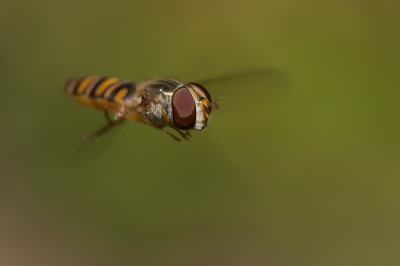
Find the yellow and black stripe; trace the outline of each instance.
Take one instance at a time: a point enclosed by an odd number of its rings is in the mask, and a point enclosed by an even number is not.
[[[64,90],[76,100],[93,108],[100,109],[105,109],[110,104],[123,104],[123,102],[132,97],[136,91],[135,83],[130,81],[117,78],[113,78],[94,76],[88,76],[90,77],[85,77],[67,80],[64,86]]]

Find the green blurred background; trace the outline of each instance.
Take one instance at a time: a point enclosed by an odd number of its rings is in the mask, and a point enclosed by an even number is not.
[[[400,265],[400,128],[399,123],[400,1],[384,1],[199,1],[19,1],[3,0],[0,4],[0,83],[2,102],[0,141],[0,265]],[[193,132],[193,139],[178,144],[165,134],[145,125],[130,122],[92,143],[84,143],[81,136],[104,125],[104,114],[77,103],[62,92],[64,79],[86,75],[108,75],[134,80],[170,76],[186,81],[194,81],[257,69],[271,69],[268,75],[207,85],[214,99],[224,95],[205,132]]]

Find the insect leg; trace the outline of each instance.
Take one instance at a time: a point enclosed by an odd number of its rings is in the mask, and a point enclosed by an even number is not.
[[[108,123],[104,126],[95,132],[91,134],[85,135],[84,138],[86,141],[90,141],[95,139],[97,138],[109,130],[117,125],[118,125],[125,121],[125,119],[121,117],[118,117],[120,118],[114,120],[110,118],[109,113],[107,110],[104,110],[104,112],[106,119]]]
[[[131,120],[137,121],[151,126],[159,130],[161,130],[170,136],[175,140],[179,142],[181,141],[181,139],[175,136],[164,128],[154,123],[143,116],[140,113],[136,108],[131,108],[133,107],[125,109],[125,112],[121,111],[117,112],[123,114],[124,118]],[[110,108],[109,111],[114,112],[116,112],[114,110]],[[108,117],[108,118],[106,116],[107,120],[111,119]]]
[[[142,122],[147,124],[157,129],[161,130],[170,136],[175,140],[179,142],[181,141],[181,139],[177,137],[163,127],[161,127],[155,124],[144,118],[141,119]]]
[[[164,121],[166,124],[167,125],[177,131],[181,136],[183,138],[187,140],[189,140],[188,136],[191,137],[191,136],[187,130],[187,133],[185,133],[180,130],[173,125],[168,118],[168,117],[165,110],[164,109],[163,107],[162,109],[162,113]]]
[[[174,139],[179,142],[182,140],[180,139],[168,131],[164,128],[160,128],[162,131],[166,133]]]
[[[177,137],[163,127],[158,126],[151,122],[146,119],[142,119],[143,123],[145,123],[157,129],[161,130],[170,136],[175,140],[179,142],[181,141],[181,139]]]

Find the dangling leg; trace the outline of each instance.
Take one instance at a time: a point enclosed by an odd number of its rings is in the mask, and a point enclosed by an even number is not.
[[[129,109],[128,109],[124,116],[127,119],[132,120],[146,124],[164,132],[170,136],[175,140],[179,142],[181,141],[181,139],[175,136],[164,128],[165,127],[160,126],[144,117],[135,109],[137,108],[131,108]],[[106,117],[108,121],[111,120],[109,117]],[[122,112],[117,112],[120,113]]]
[[[166,133],[177,141],[179,142],[182,140],[180,139],[168,131],[164,128],[160,128],[162,131]]]
[[[187,140],[189,140],[188,137],[188,136],[191,137],[191,136],[188,131],[186,131],[187,133],[182,132],[182,131],[177,128],[170,122],[164,109],[162,109],[162,113],[164,121],[166,124],[167,125],[177,131],[181,136],[182,137]]]
[[[171,133],[163,127],[161,127],[151,122],[146,119],[142,118],[141,121],[142,122],[147,124],[157,129],[161,130],[170,136],[175,140],[179,142],[182,140]]]
[[[93,140],[97,138],[115,126],[120,124],[126,120],[120,116],[119,118],[114,120],[109,117],[109,114],[107,110],[104,110],[105,116],[108,123],[100,129],[93,133],[84,136],[84,140],[89,141]]]

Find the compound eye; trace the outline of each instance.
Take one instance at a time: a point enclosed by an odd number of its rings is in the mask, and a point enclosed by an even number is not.
[[[195,102],[190,92],[187,88],[183,87],[176,90],[173,95],[171,101],[173,116],[173,122],[176,127],[180,129],[187,129],[191,128],[195,125],[196,119],[196,109]]]

